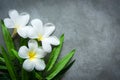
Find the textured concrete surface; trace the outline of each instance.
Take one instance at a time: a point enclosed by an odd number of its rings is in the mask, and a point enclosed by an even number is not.
[[[8,10],[13,9],[15,9],[22,13],[24,11],[30,13],[32,19],[36,18],[40,18],[44,23],[49,22],[53,22],[56,26],[56,30],[54,34],[59,37],[62,33],[65,33],[65,40],[64,47],[61,56],[62,57],[72,49],[75,48],[77,49],[76,55],[75,53],[74,59],[76,59],[76,61],[74,65],[66,74],[63,79],[64,80],[120,80],[120,0],[0,0],[0,18],[5,19],[3,18],[8,17]],[[4,45],[3,42],[2,36],[0,34],[0,43]]]

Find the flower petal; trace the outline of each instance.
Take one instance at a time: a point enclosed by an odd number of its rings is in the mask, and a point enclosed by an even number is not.
[[[45,50],[43,50],[39,47],[40,48],[36,49],[36,57],[38,58],[42,58],[47,54],[43,51]]]
[[[7,28],[14,28],[14,23],[11,19],[7,18],[6,19],[5,17],[4,22]]]
[[[42,42],[42,46],[44,51],[50,53],[52,49],[50,43],[45,40],[43,41]]]
[[[42,35],[44,31],[43,30],[43,24],[41,20],[39,19],[33,19],[31,22],[32,25],[36,31],[37,32],[41,34]]]
[[[48,42],[53,45],[59,45],[60,43],[59,39],[55,36],[51,36],[46,39],[47,41]]]
[[[28,33],[28,37],[32,39],[34,39],[38,38],[38,34],[33,27],[29,27],[28,31],[29,30],[27,33]]]
[[[46,65],[45,66],[45,62],[41,59],[37,59],[34,61],[35,65],[35,69],[39,71],[44,70]]]
[[[21,29],[21,27],[17,29],[17,31],[20,36],[24,38],[27,38],[28,37],[28,33],[29,29],[28,31],[29,27],[32,27],[30,26],[25,26],[23,27]]]
[[[33,40],[29,40],[28,42],[28,46],[30,49],[34,49],[38,48],[38,44],[37,41]]]
[[[55,28],[54,24],[50,23],[48,23],[44,25],[44,29],[45,33],[44,31],[44,36],[47,37],[51,35],[55,29]]]
[[[35,66],[34,62],[29,59],[26,59],[23,63],[23,68],[28,71],[32,71],[33,70]]]
[[[25,58],[24,59],[29,57],[28,54],[28,48],[26,46],[22,46],[22,48],[21,46],[18,52],[18,54],[21,58]]]
[[[10,10],[9,13],[9,15],[13,22],[16,22],[19,16],[19,12],[18,14],[17,10]]]
[[[24,12],[20,14],[19,17],[20,18],[16,21],[16,25],[17,24],[21,26],[26,26],[24,25],[28,24],[30,17],[30,15],[28,13]]]

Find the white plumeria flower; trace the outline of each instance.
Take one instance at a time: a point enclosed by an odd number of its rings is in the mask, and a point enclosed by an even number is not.
[[[16,10],[10,10],[9,13],[9,17],[11,18],[6,18],[5,17],[4,22],[7,28],[14,28],[14,30],[13,35],[17,33],[18,31],[18,33],[21,37],[26,38],[27,36],[27,31],[29,26],[27,26],[25,25],[29,22],[30,16],[28,13],[24,12],[19,14]]]
[[[29,48],[28,48],[25,46],[20,47],[20,48],[18,53],[20,54],[18,54],[21,58],[26,59],[23,63],[23,68],[28,71],[32,71],[34,68],[39,71],[44,70],[46,65],[45,64],[43,60],[40,58],[42,58],[46,55],[45,54],[44,50],[39,47],[38,48],[38,43],[34,40],[29,40],[28,45]]]
[[[35,19],[31,21],[31,24],[33,27],[29,29],[29,38],[34,39],[38,39],[36,40],[41,41],[43,49],[47,52],[49,52],[47,53],[51,52],[52,48],[51,45],[59,45],[60,43],[59,39],[58,38],[54,36],[50,36],[53,32],[55,30],[55,26],[51,23],[46,23],[48,24],[43,25],[42,21],[38,19]]]

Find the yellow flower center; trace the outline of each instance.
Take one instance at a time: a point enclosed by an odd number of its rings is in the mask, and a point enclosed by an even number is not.
[[[28,54],[29,56],[30,61],[31,60],[35,58],[36,54],[34,51],[30,51]]]
[[[42,41],[43,40],[43,36],[40,34],[39,34],[37,39],[39,40],[37,41]]]

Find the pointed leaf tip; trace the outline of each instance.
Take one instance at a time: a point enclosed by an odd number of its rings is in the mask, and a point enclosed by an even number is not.
[[[73,49],[72,52],[75,53],[76,51],[76,49]]]
[[[75,60],[71,61],[67,66],[66,64],[65,68],[64,68],[52,79],[54,80],[58,79],[61,80],[61,79],[64,75],[72,66],[75,62],[77,60]]]

